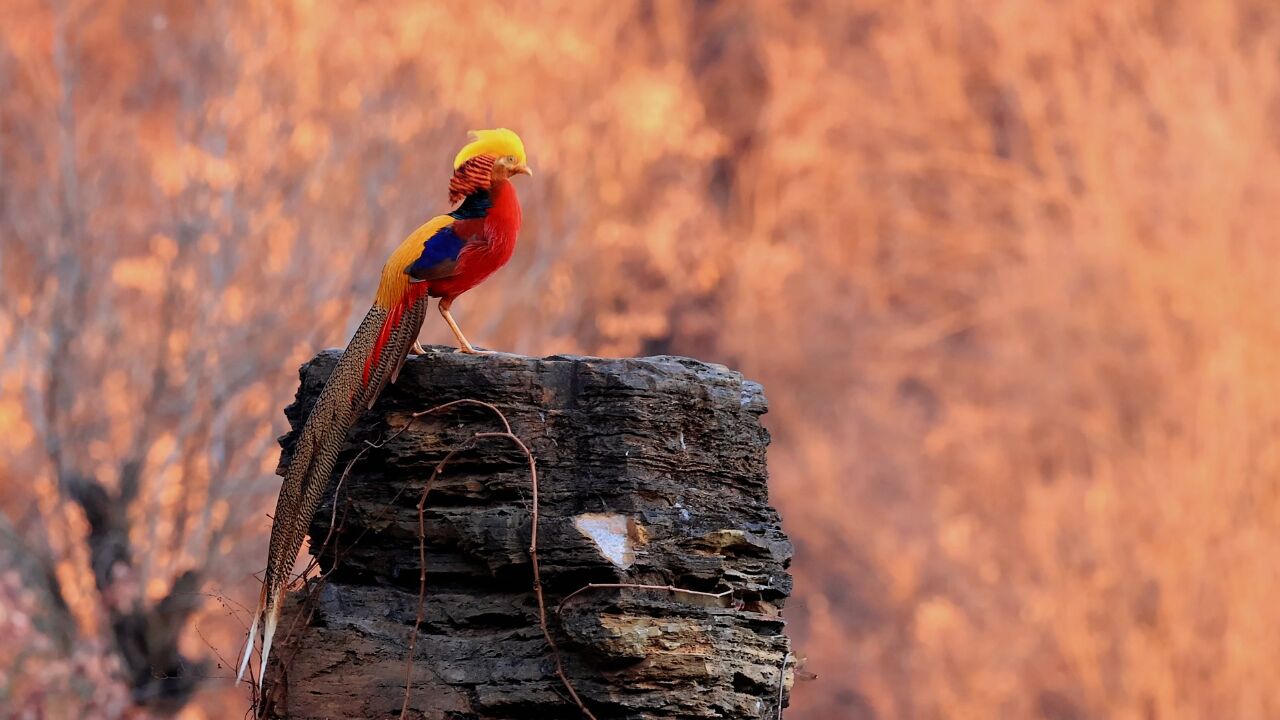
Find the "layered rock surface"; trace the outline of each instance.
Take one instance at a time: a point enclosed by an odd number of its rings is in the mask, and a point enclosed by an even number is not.
[[[611,359],[580,357],[469,356],[434,347],[425,356],[409,358],[399,378],[354,430],[336,476],[364,449],[311,526],[311,548],[325,577],[292,594],[282,625],[279,658],[269,671],[271,713],[288,719],[398,716],[404,701],[409,640],[421,606],[406,718],[584,718],[568,695],[541,629],[529,553],[533,501],[527,459],[515,444],[502,437],[472,438],[478,432],[502,432],[502,423],[489,408],[464,404],[415,418],[414,413],[464,398],[498,407],[536,459],[539,481],[538,550],[548,623],[569,680],[596,718],[775,718],[791,684],[790,648],[780,611],[791,590],[789,543],[767,496],[765,400],[760,386],[725,368],[678,357]],[[303,366],[297,401],[285,411],[294,429],[284,440],[285,455],[338,356],[330,350]],[[437,477],[424,507],[426,591],[420,605],[419,497],[441,459],[471,441]],[[631,583],[677,587],[721,597],[656,590],[601,588],[579,592],[558,611],[561,600],[591,583]]]

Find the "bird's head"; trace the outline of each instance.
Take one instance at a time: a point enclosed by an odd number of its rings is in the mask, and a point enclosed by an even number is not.
[[[487,189],[517,174],[532,175],[532,170],[528,167],[524,146],[519,136],[508,128],[470,131],[472,141],[461,149],[454,160],[454,175],[450,185],[450,201],[455,202],[478,190]]]

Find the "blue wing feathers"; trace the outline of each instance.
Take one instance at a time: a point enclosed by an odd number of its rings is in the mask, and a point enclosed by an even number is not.
[[[441,271],[446,271],[456,263],[464,245],[464,239],[458,235],[452,226],[447,226],[440,229],[425,241],[422,253],[405,271],[412,277],[419,280],[432,279],[441,275]]]

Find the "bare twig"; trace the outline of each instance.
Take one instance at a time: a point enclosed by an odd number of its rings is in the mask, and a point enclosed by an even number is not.
[[[624,583],[590,583],[566,595],[557,606],[557,615],[562,614],[564,607],[569,600],[585,592],[602,589],[634,589],[667,591],[673,594],[683,594],[718,599],[722,599],[728,596],[733,592],[732,588],[727,589],[716,593],[694,590],[667,585]]]
[[[204,635],[200,627],[199,620],[193,623],[194,630],[207,647],[214,653],[220,663],[220,667],[227,668],[235,668],[235,663],[228,663],[219,651]]]
[[[522,440],[510,432],[505,433],[477,433],[476,437],[506,438],[518,446],[528,461],[532,488],[531,531],[530,554],[533,577],[533,587],[538,606],[540,626],[546,641],[552,651],[558,677],[585,717],[591,720],[597,720],[582,701],[564,670],[561,654],[549,630],[540,573],[540,566],[537,550],[539,511],[539,488],[535,458]]]
[[[372,449],[380,449],[411,428],[418,419],[427,415],[464,405],[474,405],[491,410],[509,433],[510,425],[505,416],[495,405],[481,401],[463,398],[411,414],[409,423],[377,442],[366,441],[363,448],[346,464],[333,493],[335,501],[326,535],[312,559],[304,569],[294,577],[293,582],[303,581],[309,572],[319,563],[317,559],[326,550],[335,533],[337,507],[336,498],[355,464],[360,460]],[[405,492],[402,487],[383,508],[382,512],[371,520],[352,543],[353,546],[369,532],[371,527],[386,516]],[[321,579],[327,577],[340,562],[341,556],[335,553],[334,567],[322,575]]]
[[[792,655],[789,650],[784,654],[779,673],[777,700],[777,720],[782,719],[785,678],[786,671]]]
[[[418,505],[420,577],[419,602],[414,624],[409,640],[406,667],[405,693],[400,718],[406,717],[411,696],[413,656],[417,636],[425,611],[426,569],[425,540],[425,504],[427,496],[435,480],[447,465],[458,453],[474,447],[479,441],[487,439],[507,439],[518,447],[528,462],[532,492],[530,556],[533,576],[533,589],[538,606],[540,627],[553,656],[557,676],[583,715],[590,720],[596,720],[594,714],[587,708],[565,672],[561,653],[549,629],[544,595],[542,587],[537,549],[539,511],[538,502],[539,491],[536,462],[527,445],[510,430],[510,426],[501,412],[493,408],[499,414],[507,430],[503,432],[477,432],[470,439],[453,450],[442,459],[424,485]]]
[[[418,632],[425,614],[426,570],[425,531],[425,506],[426,500],[435,480],[451,459],[461,452],[474,446],[476,438],[472,438],[451,451],[439,462],[431,475],[424,484],[420,498],[416,507],[418,519],[418,545],[420,565],[418,602],[414,625],[409,637],[405,674],[405,689],[400,718],[405,718],[411,698],[413,660]]]

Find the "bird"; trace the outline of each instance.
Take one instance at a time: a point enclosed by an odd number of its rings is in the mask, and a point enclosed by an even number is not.
[[[467,339],[449,311],[455,299],[486,279],[511,259],[521,224],[521,208],[511,177],[532,174],[521,138],[508,128],[470,131],[470,140],[455,156],[447,194],[453,211],[430,219],[410,234],[391,254],[383,268],[373,304],[356,331],[323,388],[304,425],[283,479],[272,524],[267,565],[257,606],[236,679],[243,680],[262,625],[262,651],[257,684],[261,690],[279,618],[284,588],[306,531],[329,486],[335,463],[352,425],[373,405],[387,384],[395,382],[409,352],[424,353],[417,340],[431,298],[439,298],[437,309],[454,335],[462,353],[481,353]]]

